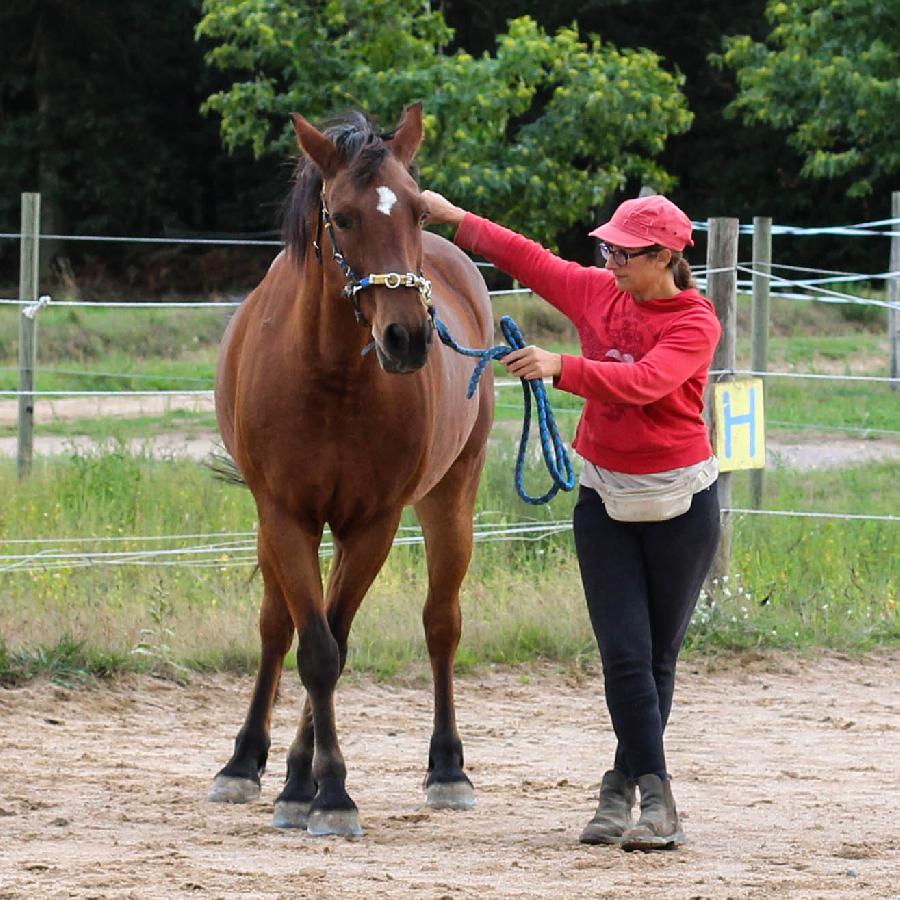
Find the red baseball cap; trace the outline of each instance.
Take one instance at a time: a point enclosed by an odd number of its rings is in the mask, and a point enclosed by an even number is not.
[[[592,236],[616,246],[630,249],[656,245],[680,252],[687,246],[693,246],[691,221],[683,211],[662,195],[652,195],[623,201],[614,212],[609,222],[589,232]]]

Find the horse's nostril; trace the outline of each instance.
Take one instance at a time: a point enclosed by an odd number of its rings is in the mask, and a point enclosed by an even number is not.
[[[408,330],[403,326],[398,324],[390,324],[385,330],[383,338],[385,348],[392,356],[403,359],[406,355],[409,347],[410,337]]]

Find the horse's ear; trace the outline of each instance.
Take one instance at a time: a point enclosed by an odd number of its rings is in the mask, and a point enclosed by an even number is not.
[[[330,178],[336,173],[338,166],[338,158],[337,149],[333,141],[310,123],[301,115],[297,113],[291,113],[291,115],[299,146],[302,150],[320,170],[324,178]]]
[[[412,162],[421,144],[423,137],[423,110],[421,102],[416,102],[406,108],[396,130],[393,138],[388,142],[394,155],[407,167]]]

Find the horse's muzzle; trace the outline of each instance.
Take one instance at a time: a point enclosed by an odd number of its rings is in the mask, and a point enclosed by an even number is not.
[[[422,327],[412,330],[399,323],[393,323],[385,327],[380,340],[376,339],[376,352],[380,364],[385,371],[392,374],[409,374],[423,367],[433,344],[434,330],[433,322],[429,318]]]

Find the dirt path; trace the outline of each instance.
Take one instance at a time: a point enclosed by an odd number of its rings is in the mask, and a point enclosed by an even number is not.
[[[204,800],[212,775],[226,758],[249,693],[250,679],[221,676],[195,679],[188,687],[146,677],[95,689],[65,689],[43,682],[0,692],[0,898],[69,897],[583,897],[700,898],[895,897],[900,871],[900,834],[897,823],[900,651],[851,660],[832,654],[809,660],[786,656],[732,662],[717,671],[694,659],[684,663],[668,743],[677,796],[691,842],[676,852],[645,855],[579,845],[577,835],[594,808],[598,779],[613,749],[596,671],[580,678],[545,667],[464,677],[457,683],[460,727],[479,804],[468,814],[423,808],[420,791],[430,726],[430,692],[427,684],[384,684],[356,677],[341,684],[337,715],[350,774],[348,786],[359,805],[366,834],[360,839],[319,838],[270,828],[271,803],[278,790],[302,695],[293,672],[286,676],[273,724],[273,746],[261,802],[248,807],[210,804]]]
[[[900,440],[864,440],[840,439],[824,441],[820,439],[807,442],[786,442],[769,438],[767,442],[767,467],[781,467],[801,471],[834,467],[842,467],[889,460],[900,461]],[[189,435],[178,431],[170,431],[152,437],[129,440],[128,444],[133,452],[148,452],[159,458],[185,458],[202,461],[210,454],[219,439],[214,433],[197,432]],[[83,436],[36,435],[35,440],[35,454],[41,456],[68,454],[75,448],[87,452],[98,445],[95,439]],[[0,457],[15,458],[17,451],[16,437],[0,437]]]
[[[148,396],[76,397],[49,399],[45,397],[39,398],[35,410],[36,428],[42,422],[107,417],[123,417],[158,416],[168,412],[182,410],[196,412],[210,412],[215,408],[212,396],[188,395],[177,395],[157,396]],[[18,401],[0,401],[0,425],[15,425],[18,420]]]
[[[212,412],[213,398],[200,396],[142,397],[88,397],[42,400],[39,410],[34,441],[34,454],[47,456],[68,453],[73,448],[88,450],[97,444],[96,440],[86,436],[63,436],[40,433],[41,422],[98,417],[117,417],[158,416],[171,411]],[[889,437],[876,440],[864,439],[810,437],[807,441],[768,437],[767,442],[767,467],[778,466],[802,471],[816,468],[843,467],[856,464],[890,460],[900,461],[900,440]],[[200,460],[206,458],[218,436],[212,432],[195,432],[187,435],[174,430],[150,437],[130,440],[129,445],[135,450],[147,451],[159,457],[184,457]],[[0,425],[11,425],[17,423],[18,409],[16,401],[0,401]],[[15,458],[17,451],[16,436],[0,437],[0,457]],[[504,423],[512,436],[518,437],[521,427],[518,421]]]

